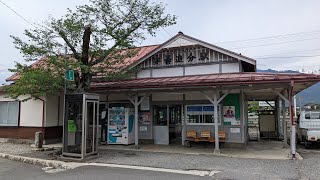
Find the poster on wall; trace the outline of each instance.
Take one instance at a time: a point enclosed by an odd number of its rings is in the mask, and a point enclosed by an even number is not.
[[[224,121],[224,125],[240,125],[240,121],[236,119],[235,114],[235,106],[223,106],[223,113]]]
[[[140,115],[139,120],[139,124],[142,125],[142,124],[146,125],[151,123],[151,113],[149,112],[141,112]]]

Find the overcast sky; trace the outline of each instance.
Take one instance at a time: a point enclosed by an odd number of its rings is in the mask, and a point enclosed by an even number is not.
[[[162,1],[167,5],[167,12],[178,16],[177,25],[165,29],[160,29],[155,37],[150,37],[140,45],[157,44],[162,43],[180,31],[186,34],[231,50],[256,59],[258,63],[258,69],[272,69],[281,70],[290,69],[294,70],[305,69],[320,69],[320,0],[314,0],[303,1],[299,0],[225,0],[221,1],[215,0],[166,0]],[[15,61],[23,62],[23,58],[15,48],[9,35],[22,36],[23,30],[33,27],[26,22],[0,2],[0,21],[1,25],[0,36],[0,84],[9,74],[6,69],[13,67]],[[54,17],[59,17],[66,13],[66,8],[73,8],[77,5],[86,4],[88,0],[56,0],[52,1],[36,0],[1,0],[20,14],[27,20],[33,23],[40,23],[45,20],[50,14]],[[242,41],[255,38],[257,40]]]

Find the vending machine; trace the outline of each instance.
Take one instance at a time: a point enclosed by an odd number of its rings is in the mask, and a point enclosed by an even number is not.
[[[113,107],[108,109],[108,132],[107,134],[108,144],[122,144],[126,145],[135,143],[134,142],[134,134],[135,136],[134,130],[135,132],[134,125],[134,109],[130,108],[118,107]]]

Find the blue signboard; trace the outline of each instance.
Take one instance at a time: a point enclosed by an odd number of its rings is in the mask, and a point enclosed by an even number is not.
[[[202,106],[187,106],[187,111],[189,112],[194,111],[198,111],[196,112],[201,111],[202,111]]]
[[[213,113],[214,109],[214,106],[203,106],[203,111],[212,111]]]
[[[214,110],[214,106],[208,105],[203,106],[199,105],[200,106],[187,106],[187,111],[190,112],[194,111],[198,112],[207,111],[205,112],[211,111],[213,112]]]

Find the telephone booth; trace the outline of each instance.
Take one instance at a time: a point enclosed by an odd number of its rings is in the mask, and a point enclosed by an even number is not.
[[[99,130],[98,132],[99,122],[98,116],[99,108],[99,95],[95,94],[90,94],[65,94],[65,110],[63,128],[63,139],[62,158],[68,158],[83,159],[87,156],[97,154],[98,136]]]

